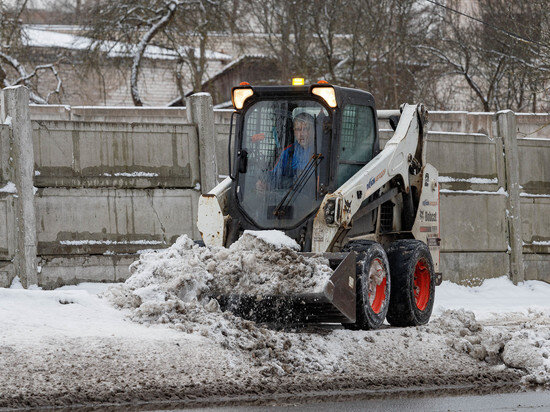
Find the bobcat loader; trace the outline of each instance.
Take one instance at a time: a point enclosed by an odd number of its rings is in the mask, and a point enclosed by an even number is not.
[[[376,329],[386,320],[392,325],[403,327],[428,323],[433,307],[435,287],[442,280],[439,272],[440,226],[438,172],[426,159],[427,112],[423,105],[403,104],[399,110],[376,110],[373,96],[367,92],[321,82],[307,86],[254,86],[244,83],[232,89],[233,112],[229,140],[229,176],[199,200],[198,227],[206,246],[230,246],[246,230],[278,229],[298,242],[303,254],[326,256],[334,271],[321,294],[306,293],[293,296],[236,296],[225,290],[218,298],[221,305],[241,316],[259,321],[308,322],[337,322],[354,329]],[[389,123],[394,134],[380,151],[379,122]]]

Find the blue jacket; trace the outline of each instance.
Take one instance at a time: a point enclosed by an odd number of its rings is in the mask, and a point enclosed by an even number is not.
[[[273,177],[288,176],[290,177],[295,175],[305,168],[313,153],[313,146],[311,150],[305,149],[299,144],[296,142],[284,149],[271,172]]]

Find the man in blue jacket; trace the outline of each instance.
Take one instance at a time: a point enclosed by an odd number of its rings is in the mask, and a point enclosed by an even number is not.
[[[275,181],[284,177],[296,178],[309,162],[314,152],[314,117],[302,111],[293,119],[294,143],[288,146],[284,149],[272,170],[269,172],[270,180]],[[267,190],[267,183],[259,179],[256,184],[257,190]]]

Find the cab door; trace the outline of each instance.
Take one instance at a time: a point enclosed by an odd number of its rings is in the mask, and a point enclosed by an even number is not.
[[[376,155],[378,151],[375,146],[378,142],[376,130],[376,119],[374,109],[370,106],[351,103],[347,103],[341,110],[339,137],[339,143],[337,159],[336,187],[340,187],[372,159]]]

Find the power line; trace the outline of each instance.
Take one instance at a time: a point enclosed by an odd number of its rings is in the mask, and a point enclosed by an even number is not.
[[[492,28],[495,30],[502,32],[509,36],[518,40],[527,43],[531,43],[543,47],[549,47],[544,44],[521,36],[517,34],[507,30],[486,22],[478,18],[467,14],[437,2],[433,0],[425,0],[428,2],[458,14]]]

